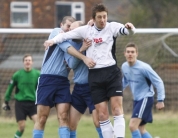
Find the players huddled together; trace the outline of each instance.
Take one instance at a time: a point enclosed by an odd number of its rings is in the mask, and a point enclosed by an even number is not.
[[[26,116],[30,116],[34,121],[33,138],[43,138],[45,127],[51,108],[55,106],[59,124],[58,132],[59,138],[76,138],[77,136],[76,130],[81,117],[85,112],[88,107],[95,126],[99,138],[125,138],[125,123],[123,107],[123,92],[126,87],[129,86],[133,96],[133,112],[129,123],[129,127],[131,132],[132,138],[152,138],[151,134],[145,128],[146,124],[152,122],[152,108],[154,104],[154,87],[157,92],[157,102],[156,106],[158,110],[163,109],[165,96],[164,84],[162,80],[158,75],[151,67],[151,66],[137,59],[138,53],[138,47],[133,43],[128,43],[124,50],[124,55],[127,61],[122,64],[121,68],[118,68],[115,53],[115,42],[117,37],[134,34],[136,29],[132,23],[123,24],[116,22],[107,22],[108,10],[103,4],[96,4],[92,10],[92,18],[86,26],[80,21],[76,21],[72,16],[65,16],[62,21],[59,28],[54,28],[49,36],[48,40],[44,41],[45,51],[43,61],[41,68],[40,75],[37,74],[35,80],[38,84],[35,90],[33,89],[26,91],[23,89],[16,94],[16,116],[19,127],[18,131],[15,134],[14,138],[21,138],[25,127],[20,127],[21,122],[24,123]],[[28,81],[18,77],[18,81],[11,83],[5,95],[5,101],[3,105],[3,110],[10,110],[8,102],[10,99],[11,91],[15,85],[18,90],[20,87],[17,82]],[[68,78],[69,73],[72,68],[74,74],[73,78],[74,86],[72,93],[70,91],[70,84]],[[29,107],[32,101],[36,105],[36,109],[29,111]],[[23,95],[28,95],[33,95],[33,99],[23,99]],[[110,117],[108,106],[111,110],[111,114],[114,120],[112,125]],[[31,87],[23,84],[25,88]],[[14,75],[13,78],[14,80],[17,75]]]

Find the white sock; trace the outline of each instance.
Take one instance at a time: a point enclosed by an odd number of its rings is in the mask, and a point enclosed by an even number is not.
[[[125,122],[124,115],[120,115],[118,116],[113,116],[114,118],[114,135],[119,138],[124,138],[125,136]]]
[[[103,138],[113,138],[113,127],[109,119],[104,121],[99,121],[100,123],[100,127],[102,131]]]

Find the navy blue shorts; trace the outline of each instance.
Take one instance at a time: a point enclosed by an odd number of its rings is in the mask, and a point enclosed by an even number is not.
[[[75,84],[74,89],[72,93],[72,100],[71,105],[78,111],[82,114],[84,114],[86,110],[87,106],[89,108],[89,112],[92,113],[92,112],[95,108],[91,97],[91,92],[89,86],[89,84]]]
[[[152,118],[152,109],[154,102],[154,98],[152,97],[147,97],[139,101],[134,101],[133,107],[133,111],[132,118],[138,118],[142,119],[142,122],[139,124],[141,125],[139,126],[144,125],[147,123],[152,123],[153,119]]]
[[[44,74],[40,75],[39,81],[36,93],[36,104],[39,105],[49,106],[52,107],[56,105],[54,104],[65,103],[70,103],[71,101],[70,86],[68,78],[61,76],[53,75],[49,75]]]

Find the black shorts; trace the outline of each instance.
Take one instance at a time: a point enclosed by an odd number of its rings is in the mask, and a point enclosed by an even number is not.
[[[114,65],[109,67],[97,69],[90,69],[89,71],[89,75],[88,80],[89,78],[89,84],[91,89],[91,93],[94,104],[97,104],[110,99],[110,97],[119,96],[123,96],[122,79],[122,75],[121,70],[116,66],[118,65]]]
[[[35,115],[36,113],[37,115],[37,106],[36,106],[34,101],[17,101],[16,99],[15,104],[15,110],[16,120],[17,122],[22,120],[26,120],[26,117],[29,116],[31,120],[31,116]]]

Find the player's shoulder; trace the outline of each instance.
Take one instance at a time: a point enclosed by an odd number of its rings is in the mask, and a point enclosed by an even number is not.
[[[13,77],[18,77],[24,70],[25,69],[21,69],[17,70],[15,73],[14,71]]]
[[[107,22],[108,25],[113,26],[118,26],[116,27],[120,26],[118,27],[124,27],[124,25],[123,24],[118,22],[113,21],[111,22]]]
[[[138,60],[137,61],[137,68],[138,66],[140,70],[144,71],[148,71],[152,70],[152,68],[148,63]]]
[[[35,73],[40,74],[40,70],[34,68],[32,69]]]
[[[121,66],[121,68],[129,67],[128,66],[127,60],[126,62],[124,62]]]

